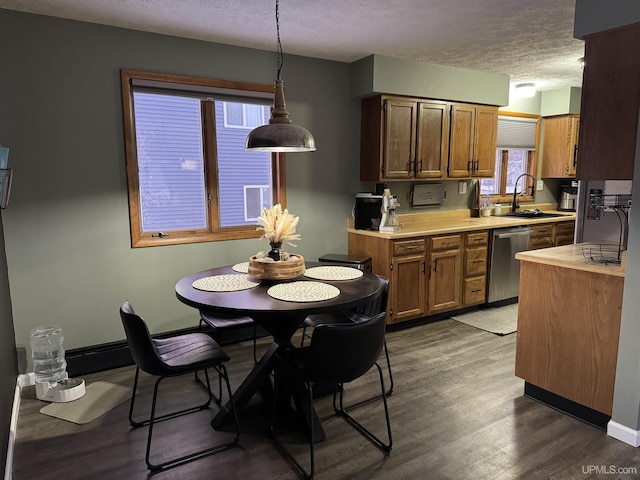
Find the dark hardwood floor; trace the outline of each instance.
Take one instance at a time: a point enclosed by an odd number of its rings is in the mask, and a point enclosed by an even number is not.
[[[590,478],[625,479],[640,478],[640,450],[608,437],[606,433],[523,396],[523,381],[514,376],[515,334],[500,337],[448,319],[387,334],[387,339],[394,370],[395,388],[389,402],[393,433],[393,451],[387,457],[339,418],[331,417],[331,396],[320,398],[315,404],[327,433],[327,440],[316,445],[316,478],[321,479],[586,479]],[[46,403],[36,400],[33,387],[23,388],[14,457],[13,480],[138,479],[149,478],[144,459],[147,428],[132,430],[127,419],[129,404],[125,403],[89,424],[77,425],[38,413]],[[240,412],[242,434],[240,446],[151,476],[158,480],[179,479],[297,479],[295,472],[266,436],[266,416],[258,395],[252,405]],[[155,431],[159,440],[154,446],[174,454],[231,432],[230,428],[215,433],[208,423],[217,409],[208,410],[158,424]],[[252,364],[251,342],[224,347],[233,359],[228,364],[232,385],[238,385]],[[169,406],[168,398],[182,402],[203,394],[191,377],[167,380],[162,403]],[[385,432],[380,403],[360,407],[353,413],[380,435]],[[134,366],[85,376],[87,383],[100,380],[131,386]],[[370,395],[376,386],[376,376],[372,373],[346,388],[351,397]],[[147,406],[154,379],[144,375],[140,388],[140,406]],[[297,451],[307,454],[306,446],[301,442]],[[265,338],[258,344],[263,348],[268,344]],[[620,469],[620,473],[610,474],[611,468]]]

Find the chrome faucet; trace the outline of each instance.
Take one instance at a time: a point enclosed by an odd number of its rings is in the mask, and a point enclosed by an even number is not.
[[[517,177],[514,187],[513,199],[511,211],[516,212],[519,207],[517,200],[518,188],[517,190],[518,182],[522,177],[529,177],[532,179],[533,183],[530,188],[531,190],[531,196],[534,196],[534,193],[535,177],[527,173],[524,173]]]

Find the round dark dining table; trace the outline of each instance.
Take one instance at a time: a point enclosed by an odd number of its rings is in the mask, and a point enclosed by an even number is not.
[[[308,315],[341,311],[353,308],[372,299],[381,292],[382,283],[376,275],[364,271],[361,277],[351,280],[319,280],[302,276],[286,281],[313,281],[329,284],[338,288],[340,292],[338,296],[329,300],[305,302],[286,301],[273,298],[266,292],[269,288],[281,281],[262,281],[258,286],[243,290],[215,292],[196,289],[192,286],[194,281],[207,277],[219,275],[238,274],[230,265],[205,270],[186,276],[178,281],[175,288],[177,298],[182,302],[199,310],[226,315],[249,316],[273,337],[273,342],[233,395],[235,406],[239,409],[243,408],[268,378],[276,366],[278,354],[284,349],[295,348],[291,344],[291,338]],[[215,428],[225,421],[232,405],[228,402],[213,419],[212,424]],[[306,262],[306,269],[317,266],[330,266],[326,263]]]

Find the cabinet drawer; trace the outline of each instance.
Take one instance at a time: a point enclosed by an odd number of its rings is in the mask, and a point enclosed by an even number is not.
[[[466,237],[465,246],[480,246],[488,244],[488,231],[484,231],[482,232],[467,233],[465,236]]]
[[[556,224],[556,234],[559,235],[568,235],[573,236],[575,227],[575,223],[573,222],[569,222],[565,223],[560,223]]]
[[[544,237],[553,237],[553,225],[549,224],[544,225],[530,225],[532,231],[531,238]]]
[[[424,239],[417,240],[397,241],[393,242],[393,256],[398,256],[410,254],[417,254],[425,252],[425,244]]]
[[[574,243],[574,236],[575,235],[572,234],[568,235],[556,235],[555,247],[556,246],[570,245]]]
[[[464,306],[476,304],[480,304],[485,302],[486,288],[486,276],[479,277],[475,277],[464,280],[463,301]]]
[[[540,238],[532,238],[530,242],[530,250],[532,250],[552,247],[553,245],[553,241],[551,237],[542,237]]]
[[[450,235],[448,236],[439,236],[430,238],[430,245],[432,251],[443,250],[456,249],[460,248],[461,244],[461,235]]]
[[[474,276],[486,274],[487,266],[487,247],[480,247],[478,248],[468,248],[465,252],[465,257],[464,272],[465,276]]]

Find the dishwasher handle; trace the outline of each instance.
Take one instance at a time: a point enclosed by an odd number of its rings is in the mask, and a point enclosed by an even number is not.
[[[527,229],[515,232],[495,233],[495,237],[499,239],[510,238],[518,236],[530,236],[533,230]]]

